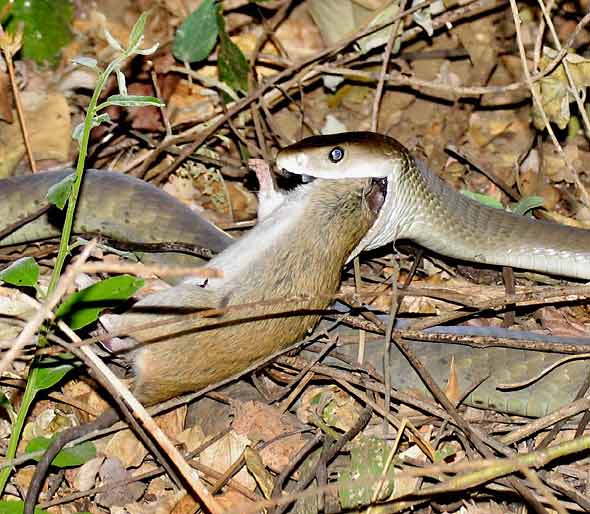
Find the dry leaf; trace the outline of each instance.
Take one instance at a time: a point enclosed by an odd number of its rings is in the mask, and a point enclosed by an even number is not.
[[[250,511],[253,504],[252,500],[251,500],[234,490],[228,490],[228,491],[215,497],[215,498],[223,512],[243,512],[247,510]]]
[[[569,104],[575,101],[574,96],[570,91],[570,85],[567,78],[563,62],[567,63],[573,80],[574,86],[584,101],[585,90],[590,84],[590,60],[575,53],[566,53],[561,63],[548,75],[539,80],[534,86],[540,98],[544,110],[550,122],[554,122],[560,129],[565,129],[571,117]],[[540,65],[541,70],[547,67],[552,60],[558,55],[557,51],[548,47],[544,47]],[[544,130],[544,124],[536,103],[534,103],[533,112],[533,121],[536,128],[540,130]]]
[[[107,456],[116,457],[123,463],[126,468],[140,466],[148,452],[142,442],[140,442],[132,431],[127,429],[116,433],[109,441],[106,445],[104,452]],[[157,424],[171,440],[176,440],[177,436],[181,433],[186,415],[186,406],[182,406],[155,418]]]
[[[10,124],[14,122],[14,113],[12,109],[12,96],[9,78],[7,72],[0,70],[0,120],[1,120]]]
[[[100,493],[96,496],[96,502],[101,505],[106,507],[126,505],[137,500],[142,496],[146,486],[141,482],[136,481],[117,487],[109,488],[106,492]],[[130,479],[131,475],[125,468],[120,460],[116,458],[106,458],[99,471],[99,475],[103,483]]]
[[[206,439],[202,429],[199,425],[195,425],[181,432],[176,438],[177,442],[183,444],[187,451],[192,452],[202,444],[203,444]]]
[[[36,302],[29,296],[18,289],[0,286],[0,340],[11,340],[16,337],[21,330],[20,325],[10,322],[10,318],[27,320],[35,312],[36,306]]]
[[[235,402],[231,405],[236,413],[232,427],[237,433],[246,435],[252,441],[268,441],[286,433],[292,432],[298,429],[300,425],[295,417],[289,414],[284,414],[275,407],[254,401]],[[299,433],[288,437],[280,438],[262,450],[261,454],[264,464],[272,470],[278,472],[291,463],[292,459],[304,445],[304,439]]]
[[[96,479],[105,460],[105,456],[98,456],[88,461],[78,468],[77,468],[74,480],[73,479],[74,488],[78,491],[87,491],[94,487],[95,487]]]
[[[123,463],[124,468],[134,467],[138,467],[143,461],[148,453],[143,444],[137,438],[131,430],[127,429],[116,433],[109,441],[104,450],[104,454],[112,458],[116,457]]]
[[[445,390],[445,394],[452,403],[456,405],[462,398],[462,392],[459,385],[459,381],[457,375],[457,371],[455,365],[455,360],[453,355],[450,362],[449,374]]]
[[[572,315],[568,307],[557,308],[552,306],[549,306],[538,309],[536,315],[537,319],[541,322],[544,328],[550,331],[553,336],[573,337],[587,337],[589,328],[589,321],[584,322],[577,319]]]
[[[69,107],[63,95],[58,92],[44,92],[23,92],[21,95],[27,128],[35,160],[54,160],[60,162],[66,162],[70,156],[71,128]],[[12,124],[0,122],[0,178],[10,176],[17,165],[25,155],[25,150],[20,125],[16,122]]]
[[[317,426],[318,420],[343,431],[347,431],[357,422],[362,410],[361,405],[351,396],[337,386],[333,385],[308,388],[303,394],[297,412],[297,417],[306,423]]]
[[[265,498],[270,500],[274,486],[274,478],[266,468],[259,452],[250,447],[246,447],[244,451],[244,457],[246,464],[246,466],[250,473],[255,479]]]
[[[239,458],[246,447],[252,442],[244,435],[239,434],[232,430],[223,437],[205,449],[199,456],[199,461],[203,464],[210,467],[219,472],[223,473]],[[248,489],[253,491],[256,487],[255,481],[244,467],[232,478]]]

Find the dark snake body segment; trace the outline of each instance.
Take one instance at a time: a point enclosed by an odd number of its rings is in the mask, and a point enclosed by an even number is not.
[[[156,243],[181,242],[209,249],[217,253],[228,247],[233,239],[214,225],[160,189],[139,179],[121,173],[97,170],[87,170],[85,176],[75,219],[74,232],[80,234],[102,234],[119,241],[137,243]],[[45,197],[49,188],[67,176],[73,170],[62,170],[0,180],[0,229],[34,213],[47,203]],[[5,246],[41,240],[60,235],[63,212],[53,207],[49,212],[0,240],[0,246]],[[170,254],[162,260],[173,265],[202,265],[202,259],[178,254]]]
[[[541,417],[573,401],[590,370],[588,360],[578,360],[564,364],[534,383],[523,388],[505,391],[495,388],[499,384],[510,384],[530,379],[566,355],[561,354],[496,347],[484,348],[474,348],[460,344],[407,341],[410,347],[426,367],[438,385],[445,391],[453,357],[460,392],[465,393],[480,384],[465,400],[465,404],[475,407],[492,409],[501,412],[533,417]],[[391,380],[394,387],[401,390],[413,390],[431,396],[422,380],[396,347],[392,345],[390,352],[391,358]],[[365,347],[365,361],[371,364],[381,374],[383,370],[383,343],[373,343]],[[355,361],[358,349],[354,344],[338,348]],[[324,363],[338,365],[342,364],[335,359],[328,358]]]

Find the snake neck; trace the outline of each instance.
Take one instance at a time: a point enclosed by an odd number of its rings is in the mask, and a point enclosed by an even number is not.
[[[576,278],[590,279],[590,231],[570,227],[514,214],[505,210],[488,207],[457,192],[420,162],[410,158],[408,166],[400,173],[392,175],[391,194],[395,204],[391,209],[392,230],[397,238],[409,239],[439,254],[462,260],[502,266],[508,266]]]

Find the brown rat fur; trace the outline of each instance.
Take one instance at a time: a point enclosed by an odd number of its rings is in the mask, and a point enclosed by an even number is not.
[[[382,203],[382,191],[378,182],[368,179],[334,181],[316,180],[287,195],[284,203],[266,219],[209,263],[208,267],[222,269],[225,278],[207,283],[204,287],[188,281],[149,296],[139,302],[128,312],[115,320],[114,327],[117,331],[146,322],[183,316],[176,312],[223,305],[228,307],[304,295],[310,299],[293,301],[289,305],[268,303],[230,311],[217,318],[191,318],[185,323],[166,325],[132,334],[139,347],[131,354],[135,372],[133,391],[139,400],[148,405],[219,382],[245,369],[250,365],[302,338],[318,322],[319,314],[313,312],[326,308],[331,302],[330,295],[336,292],[340,282],[341,269],[349,255],[371,226]],[[27,496],[27,508],[32,510],[48,466],[56,453],[53,448],[39,464]],[[68,439],[65,434],[60,439],[61,445],[99,427],[96,422],[85,431],[78,430]],[[106,416],[104,423],[112,422],[112,416]]]

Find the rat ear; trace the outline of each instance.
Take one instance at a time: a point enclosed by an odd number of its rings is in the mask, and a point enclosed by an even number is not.
[[[386,193],[387,189],[387,178],[376,178],[371,180],[366,192],[366,197],[369,207],[374,214],[377,215],[382,207],[385,200]]]

